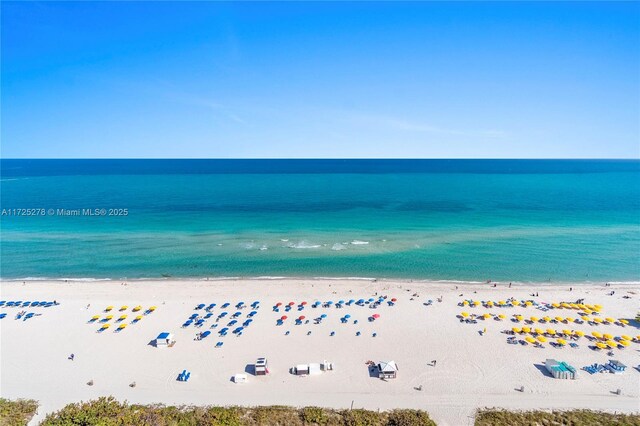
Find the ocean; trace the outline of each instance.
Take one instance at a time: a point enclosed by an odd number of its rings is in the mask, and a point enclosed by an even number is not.
[[[0,275],[3,279],[80,278],[100,279],[238,277],[368,277],[483,282],[487,280],[510,282],[640,282],[640,161],[590,160],[18,160],[4,159],[0,161]]]

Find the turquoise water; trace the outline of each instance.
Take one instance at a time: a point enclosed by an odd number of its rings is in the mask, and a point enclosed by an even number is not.
[[[191,163],[177,160],[163,164],[144,159],[123,163],[52,162],[45,164],[19,160],[2,160],[1,209],[0,275],[4,278],[82,277],[105,278],[206,277],[234,276],[381,277],[466,281],[563,282],[640,281],[640,167],[638,162],[580,163],[578,169],[561,162],[465,162],[418,164],[370,162],[364,170],[348,162],[311,165],[304,174],[299,171],[310,163],[270,163],[230,165]],[[56,209],[85,209],[127,209],[127,216],[61,216]],[[22,208],[55,209],[54,215],[16,217],[6,210]]]

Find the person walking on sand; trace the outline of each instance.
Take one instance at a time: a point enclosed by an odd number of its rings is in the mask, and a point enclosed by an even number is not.
[[[73,353],[67,358],[70,359],[72,361],[74,360],[75,356]]]

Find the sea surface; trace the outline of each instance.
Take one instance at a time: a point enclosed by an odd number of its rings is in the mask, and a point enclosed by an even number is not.
[[[640,161],[517,160],[0,160],[0,277],[7,279],[73,278],[248,277],[369,277],[469,281],[550,282],[640,282]]]

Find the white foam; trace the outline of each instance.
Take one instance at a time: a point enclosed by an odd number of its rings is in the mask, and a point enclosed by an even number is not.
[[[343,244],[337,243],[331,247],[331,250],[338,251],[345,250],[346,248]]]
[[[367,245],[370,243],[367,241],[355,240],[350,243],[350,244],[355,245]]]
[[[310,249],[319,248],[322,246],[318,244],[312,244],[304,240],[301,241],[297,243],[291,243],[287,245],[288,248],[299,249]]]

